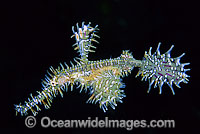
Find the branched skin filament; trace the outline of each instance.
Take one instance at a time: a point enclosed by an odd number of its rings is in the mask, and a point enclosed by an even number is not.
[[[184,72],[191,70],[189,69],[184,69],[184,65],[189,65],[189,63],[180,64],[180,59],[184,54],[184,53],[180,56],[175,58],[171,58],[170,52],[174,46],[172,46],[165,54],[160,54],[160,43],[158,44],[158,48],[154,54],[151,54],[151,47],[148,52],[149,53],[145,52],[143,60],[136,60],[128,50],[124,50],[120,56],[116,58],[103,60],[93,61],[88,60],[88,56],[89,52],[95,52],[94,50],[96,47],[92,45],[92,42],[99,42],[94,38],[101,38],[95,33],[99,30],[97,25],[91,28],[90,23],[86,26],[83,21],[81,28],[77,22],[76,29],[72,27],[73,34],[72,37],[75,37],[76,43],[73,45],[80,55],[80,58],[74,58],[75,64],[71,62],[70,68],[66,63],[62,64],[55,70],[52,66],[47,72],[48,74],[42,82],[42,91],[37,91],[38,95],[34,96],[30,93],[30,98],[23,104],[15,105],[16,115],[19,113],[23,116],[23,115],[27,115],[29,110],[36,116],[41,109],[38,105],[42,105],[43,104],[46,109],[49,109],[54,98],[59,94],[63,97],[63,92],[67,92],[69,90],[73,91],[73,86],[76,84],[81,93],[84,90],[89,92],[90,98],[85,102],[90,103],[98,103],[100,107],[105,113],[111,106],[114,110],[118,102],[122,103],[122,99],[126,96],[123,89],[125,86],[121,78],[129,75],[134,67],[138,67],[139,71],[136,77],[140,75],[142,76],[142,80],[149,80],[149,88],[147,92],[149,92],[153,83],[155,89],[158,85],[161,95],[162,91],[162,87],[164,83],[168,84],[173,94],[175,94],[172,85],[173,83],[180,88],[179,83],[182,82],[187,83],[189,75]]]

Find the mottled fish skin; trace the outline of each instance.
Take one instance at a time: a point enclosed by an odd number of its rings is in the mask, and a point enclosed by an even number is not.
[[[122,78],[129,75],[134,68],[134,67],[138,67],[139,71],[136,77],[140,75],[142,76],[142,80],[149,80],[149,85],[148,94],[151,89],[152,84],[154,84],[154,89],[158,86],[160,90],[160,95],[162,92],[162,87],[164,83],[167,83],[171,89],[172,93],[175,94],[175,93],[172,87],[173,82],[180,89],[179,83],[182,82],[187,83],[189,75],[184,72],[191,70],[189,69],[184,69],[184,66],[189,65],[189,63],[180,63],[180,59],[185,53],[180,56],[175,58],[171,58],[170,52],[174,46],[173,44],[167,52],[161,55],[159,50],[161,42],[159,43],[156,51],[153,55],[150,47],[149,52],[145,52],[143,60],[136,60],[131,53],[127,50],[122,51],[122,53],[119,57],[94,61],[89,61],[88,56],[89,52],[94,52],[95,46],[93,46],[92,42],[99,42],[94,38],[101,38],[96,34],[99,29],[97,24],[95,27],[91,27],[89,22],[86,26],[83,21],[80,28],[77,22],[76,27],[72,26],[72,30],[73,34],[71,37],[75,37],[76,42],[73,46],[75,51],[76,49],[79,54],[80,58],[78,57],[74,58],[74,62],[70,61],[71,67],[65,63],[59,65],[55,70],[52,66],[50,68],[41,84],[42,84],[42,91],[36,91],[38,95],[32,96],[34,95],[30,94],[30,98],[23,104],[15,105],[16,116],[19,112],[21,116],[29,114],[28,113],[30,110],[35,117],[41,109],[40,109],[39,105],[44,105],[45,109],[50,109],[53,100],[59,93],[63,98],[63,92],[73,91],[75,85],[81,92],[83,91],[88,92],[90,96],[86,103],[98,103],[99,107],[105,112],[110,108],[115,109],[118,103],[123,103],[122,99],[126,96],[124,90],[121,88],[125,88],[125,84],[122,82]]]
[[[151,54],[151,52],[152,48],[150,46],[149,52],[145,52],[143,61],[141,62],[143,63],[139,70],[138,75],[137,73],[136,77],[140,75],[142,76],[142,80],[145,80],[145,82],[148,78],[149,84],[149,88],[147,92],[149,93],[151,89],[151,87],[154,83],[154,88],[159,87],[159,94],[163,93],[162,92],[162,87],[165,82],[170,88],[173,94],[174,96],[175,94],[174,90],[172,86],[173,82],[179,89],[180,87],[180,85],[179,85],[181,82],[188,83],[189,80],[188,77],[191,77],[185,73],[191,69],[185,69],[184,67],[185,65],[189,65],[191,63],[180,63],[180,59],[185,55],[185,53],[175,58],[171,58],[170,52],[174,46],[173,44],[168,51],[163,54],[160,54],[160,50],[159,50],[161,43],[159,43],[156,52],[153,54]]]

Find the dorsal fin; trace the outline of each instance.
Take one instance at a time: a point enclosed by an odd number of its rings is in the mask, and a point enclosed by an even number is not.
[[[70,38],[75,37],[76,41],[77,42],[73,45],[71,46],[75,47],[74,50],[77,50],[81,57],[82,61],[88,61],[88,56],[89,52],[96,52],[90,48],[96,48],[96,47],[92,45],[92,41],[99,43],[97,42],[99,41],[95,40],[95,37],[101,38],[99,36],[94,33],[98,31],[96,30],[100,30],[97,28],[98,26],[97,24],[95,27],[91,27],[90,24],[91,24],[89,21],[89,24],[85,25],[83,21],[82,23],[82,27],[79,27],[78,22],[76,25],[76,30],[77,30],[76,32],[74,26],[72,26],[72,30],[74,34]]]

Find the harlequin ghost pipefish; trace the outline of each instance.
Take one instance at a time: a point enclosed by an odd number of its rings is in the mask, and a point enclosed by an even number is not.
[[[99,29],[97,24],[95,27],[90,26],[91,23],[85,25],[83,21],[80,28],[77,22],[76,28],[72,26],[73,35],[70,37],[75,37],[76,42],[73,46],[75,51],[76,49],[79,54],[80,58],[74,58],[74,63],[70,62],[71,66],[70,67],[65,63],[60,65],[55,69],[52,67],[50,67],[44,80],[42,80],[42,91],[36,91],[38,95],[34,96],[31,94],[27,101],[23,104],[15,105],[16,115],[19,113],[23,116],[23,115],[27,115],[29,110],[36,116],[41,109],[40,109],[39,105],[44,105],[45,109],[49,109],[54,98],[59,94],[63,97],[63,92],[67,92],[69,90],[73,91],[73,86],[77,84],[77,89],[80,89],[80,92],[88,90],[90,96],[86,103],[98,103],[99,106],[105,113],[111,106],[114,110],[118,102],[122,103],[122,99],[126,96],[123,89],[125,86],[121,78],[130,74],[134,67],[138,67],[139,70],[136,76],[137,77],[141,75],[142,79],[149,82],[149,87],[147,91],[149,94],[152,84],[154,88],[159,87],[159,94],[163,93],[162,92],[162,86],[166,83],[170,88],[173,94],[175,94],[172,84],[173,84],[180,88],[179,83],[188,83],[188,76],[185,72],[191,69],[184,69],[184,66],[189,65],[189,63],[180,63],[180,59],[185,55],[185,53],[175,58],[171,58],[170,53],[174,46],[173,44],[168,51],[163,54],[160,53],[160,47],[161,43],[159,43],[156,52],[151,53],[152,47],[150,47],[149,52],[145,51],[144,58],[141,60],[136,60],[131,53],[127,50],[122,51],[122,54],[117,58],[92,61],[88,60],[88,55],[90,52],[94,52],[95,47],[92,42],[100,43],[95,39],[100,37],[96,34]]]

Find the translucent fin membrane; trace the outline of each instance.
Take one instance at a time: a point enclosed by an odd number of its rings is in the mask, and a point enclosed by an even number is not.
[[[36,91],[37,94],[34,97],[31,93],[27,101],[24,102],[24,104],[15,105],[16,114],[20,113],[22,116],[28,114],[28,110],[32,112],[35,117],[41,109],[39,106],[42,105],[47,109],[49,109],[55,97],[60,94],[61,97],[63,97],[63,92],[72,91],[74,90],[74,86],[77,86],[77,89],[80,89],[80,94],[84,89],[85,93],[88,91],[90,96],[86,103],[98,103],[99,107],[105,112],[111,108],[115,109],[118,103],[118,102],[122,103],[122,99],[126,96],[124,92],[121,88],[125,88],[125,84],[122,83],[122,78],[129,75],[134,67],[139,67],[139,71],[136,77],[140,75],[142,76],[142,80],[149,80],[149,88],[147,92],[150,92],[152,84],[155,89],[158,85],[161,95],[162,91],[162,87],[164,83],[168,84],[171,89],[172,93],[175,94],[172,85],[173,83],[180,88],[179,83],[183,82],[187,84],[189,75],[185,72],[191,70],[183,68],[190,63],[180,63],[180,59],[185,55],[185,53],[175,58],[171,58],[170,52],[174,46],[173,44],[168,51],[163,54],[160,53],[160,43],[159,43],[156,51],[153,55],[151,52],[152,48],[150,47],[149,51],[145,53],[143,60],[136,60],[131,53],[127,50],[122,51],[122,53],[118,58],[103,59],[95,61],[89,61],[88,56],[89,52],[93,52],[96,47],[92,45],[91,41],[99,43],[95,39],[95,37],[100,38],[95,32],[99,30],[97,24],[95,27],[91,27],[89,22],[86,26],[83,21],[81,28],[77,22],[76,29],[73,25],[72,29],[73,33],[72,37],[75,37],[76,43],[73,45],[80,55],[80,58],[74,58],[73,62],[70,61],[71,66],[69,66],[65,63],[58,66],[56,70],[51,66],[47,74],[42,82],[42,86],[41,91]]]
[[[126,97],[125,93],[124,95],[124,90],[119,89],[122,88],[126,87],[125,86],[121,81],[120,77],[116,77],[113,73],[112,71],[103,71],[92,84],[92,88],[95,89],[90,92],[91,96],[90,97],[87,101],[87,103],[99,103],[99,107],[105,112],[107,111],[109,106],[113,109],[117,106],[117,102],[123,103],[122,102],[122,98]]]
[[[165,82],[170,88],[173,94],[175,94],[174,90],[172,86],[174,83],[179,89],[180,87],[179,83],[184,82],[184,83],[188,83],[188,77],[191,77],[185,73],[191,69],[184,69],[185,64],[186,65],[189,65],[189,63],[180,63],[180,59],[185,55],[185,53],[175,58],[171,58],[170,52],[171,52],[174,45],[172,45],[168,51],[163,54],[160,54],[160,50],[159,50],[161,43],[159,43],[156,52],[153,54],[151,54],[151,52],[152,48],[150,47],[149,51],[144,53],[144,58],[142,62],[143,63],[136,77],[140,75],[142,76],[142,80],[148,80],[149,82],[149,88],[147,92],[149,93],[151,89],[151,86],[154,85],[154,88],[159,87],[159,94],[163,93],[162,92],[162,87]]]
[[[96,49],[96,47],[92,45],[92,41],[98,43],[99,43],[95,38],[95,37],[100,38],[96,33],[98,29],[98,25],[94,26],[96,27],[91,27],[90,24],[91,24],[90,21],[88,25],[83,24],[85,23],[83,21],[82,23],[82,27],[79,27],[78,22],[76,25],[76,32],[74,26],[72,26],[72,30],[74,34],[70,38],[75,37],[76,41],[76,42],[73,46],[75,47],[74,50],[77,50],[80,55],[82,59],[83,60],[87,60],[89,52],[96,52],[92,49]]]

